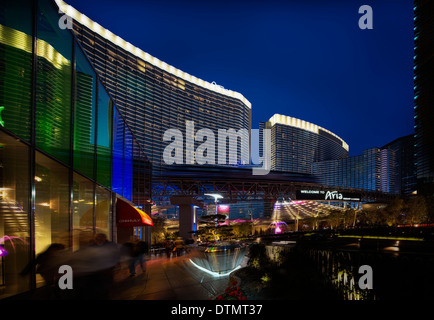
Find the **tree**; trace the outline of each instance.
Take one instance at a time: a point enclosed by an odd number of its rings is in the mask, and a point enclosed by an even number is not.
[[[321,218],[317,215],[313,216],[312,216],[306,219],[306,222],[311,225],[313,231],[318,229],[319,222],[323,219],[321,216]]]
[[[402,214],[404,207],[404,200],[400,198],[395,198],[390,202],[384,210],[381,210],[383,215],[383,219],[385,223],[389,226],[392,226],[402,221]]]
[[[154,216],[152,217],[153,225],[151,231],[151,243],[154,245],[162,242],[165,238],[167,234],[166,227],[165,229],[166,218],[161,216]]]
[[[337,209],[332,209],[329,214],[327,218],[327,220],[331,228],[332,229],[337,228],[341,223],[343,218],[342,211]]]
[[[356,213],[355,209],[349,208],[350,209],[345,209],[343,213],[344,222],[344,226],[347,227],[352,227],[355,223],[355,217]]]
[[[232,231],[232,227],[224,225],[220,225],[221,222],[225,221],[227,215],[217,214],[215,215],[208,215],[202,216],[202,222],[206,222],[206,226],[200,229],[196,233],[202,240],[207,241],[216,241],[228,239],[232,237],[233,235]]]
[[[419,224],[423,222],[426,222],[428,218],[428,211],[426,203],[425,198],[421,196],[415,196],[417,197],[410,198],[407,203],[406,205],[405,222],[407,224]]]
[[[245,237],[249,236],[252,232],[252,226],[250,222],[242,222],[244,223],[239,223],[235,225],[232,226],[234,236],[239,237]]]

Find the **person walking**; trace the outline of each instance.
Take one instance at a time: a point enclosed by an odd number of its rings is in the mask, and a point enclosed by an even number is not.
[[[164,243],[165,250],[167,258],[170,258],[173,250],[173,244],[171,240],[167,239],[166,239]]]
[[[182,253],[184,249],[184,242],[182,238],[183,237],[178,237],[175,241],[175,248],[176,256],[180,256]]]
[[[137,237],[133,236],[130,241],[124,243],[122,248],[123,256],[126,256],[130,277],[134,277],[136,274],[136,267],[139,262],[141,268],[143,272],[145,272],[144,257],[148,250],[148,246],[146,242],[138,239]]]
[[[146,264],[145,256],[148,252],[148,244],[147,242],[142,240],[138,240],[135,244],[135,248],[134,246],[136,257],[137,255],[137,260],[142,270],[142,272],[145,272],[146,271],[145,262]]]

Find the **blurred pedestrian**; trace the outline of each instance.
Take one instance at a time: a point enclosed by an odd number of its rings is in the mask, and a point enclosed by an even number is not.
[[[170,258],[171,255],[173,250],[173,242],[171,240],[167,239],[166,239],[164,243],[165,253],[166,251],[167,258]]]
[[[136,268],[137,264],[140,264],[142,271],[145,271],[144,262],[144,256],[148,250],[148,246],[146,242],[139,239],[135,236],[131,236],[131,240],[123,244],[123,253],[125,257],[126,255],[130,277],[136,276]]]
[[[146,271],[145,264],[145,256],[148,252],[148,246],[147,242],[142,240],[138,240],[135,244],[135,247],[134,247],[136,255],[137,255],[137,260],[142,270],[142,272],[145,272]]]
[[[64,264],[67,260],[67,256],[64,245],[59,243],[51,243],[45,251],[37,255],[37,257],[29,263],[27,265],[21,272],[20,275],[24,276],[30,273],[34,268],[36,271],[36,273],[40,274],[44,280],[48,290],[48,298],[59,298],[60,294],[59,287],[57,282],[61,275],[59,273],[59,267]]]
[[[182,253],[184,249],[184,239],[183,241],[182,237],[178,237],[175,241],[174,246],[175,244],[175,248],[176,256],[180,256]]]
[[[74,288],[75,298],[80,299],[108,299],[114,278],[114,270],[119,265],[120,259],[120,252],[118,246],[114,243],[108,240],[106,234],[99,233],[93,236],[92,241],[83,244],[73,255],[71,262],[71,266],[74,272]]]
[[[114,273],[116,268],[120,262],[120,252],[116,244],[108,240],[106,235],[102,233],[97,233],[94,238],[94,243],[90,246],[97,250],[95,258],[97,265],[96,269],[93,275],[93,284],[95,287],[96,298],[105,299],[109,298],[109,293],[114,281]]]

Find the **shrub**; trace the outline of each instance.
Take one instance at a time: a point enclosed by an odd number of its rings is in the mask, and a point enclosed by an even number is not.
[[[216,300],[247,300],[247,298],[245,292],[238,286],[236,285],[239,284],[235,281],[233,281],[230,286],[227,287],[224,293],[216,297]]]

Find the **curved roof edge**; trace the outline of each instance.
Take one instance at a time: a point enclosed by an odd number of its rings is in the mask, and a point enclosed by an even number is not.
[[[338,139],[342,142],[342,145],[345,150],[349,151],[349,145],[341,138],[335,134],[328,130],[312,123],[302,120],[288,116],[278,114],[275,114],[268,120],[272,125],[276,124],[280,124],[287,125],[299,128],[305,130],[313,132],[317,134],[319,133],[319,129],[320,129],[330,134]]]
[[[145,61],[174,75],[184,80],[195,84],[207,89],[239,100],[244,103],[247,107],[251,109],[251,104],[241,93],[226,89],[214,83],[210,83],[182,71],[152,56],[119,37],[92,20],[69,5],[62,0],[55,0],[61,12],[72,18],[113,43],[121,47],[125,50]]]

